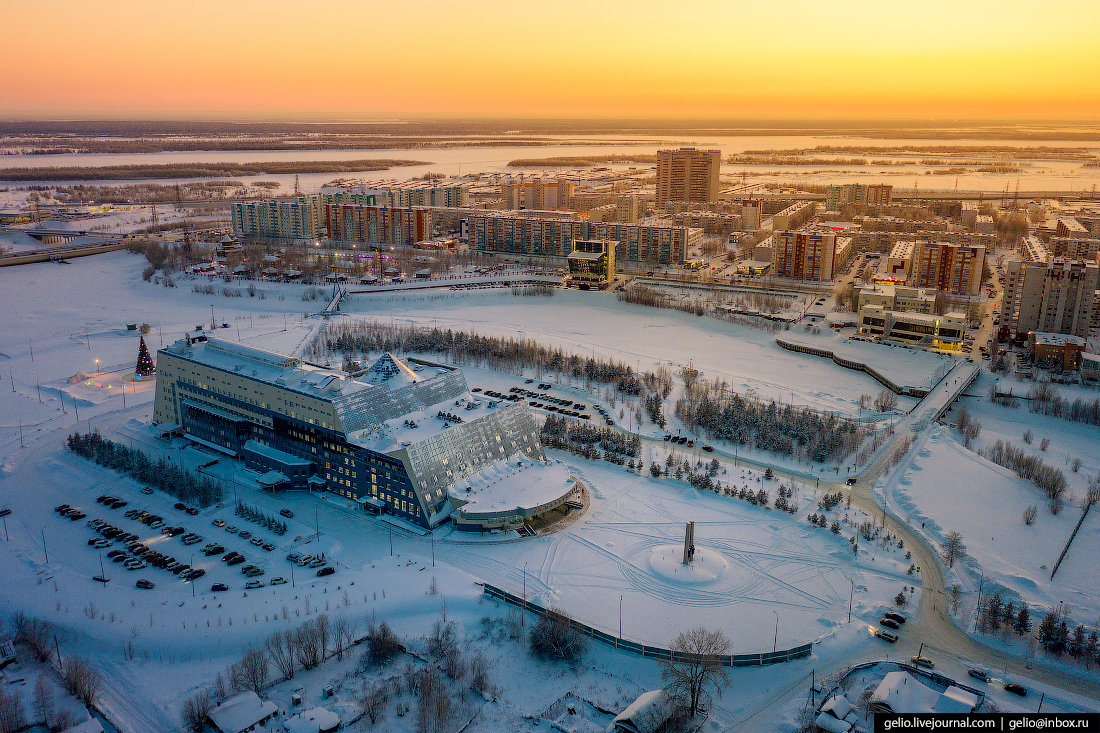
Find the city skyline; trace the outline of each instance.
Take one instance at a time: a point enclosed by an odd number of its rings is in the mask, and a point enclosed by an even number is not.
[[[0,55],[22,84],[7,85],[4,117],[192,117],[354,119],[401,116],[621,116],[828,117],[844,115],[1083,118],[1100,113],[1100,88],[1087,82],[1100,76],[1100,58],[1091,52],[1090,33],[1100,25],[1100,6],[1073,0],[1041,14],[1021,2],[1000,3],[995,13],[982,3],[927,2],[918,10],[865,1],[829,7],[798,0],[748,7],[716,2],[691,2],[671,12],[664,6],[617,2],[589,5],[570,3],[527,9],[493,1],[469,7],[427,1],[411,19],[403,6],[336,2],[313,14],[287,2],[217,4],[204,0],[182,6],[159,6],[114,0],[92,5],[67,4],[45,17],[26,3],[9,8],[9,27],[19,28]]]

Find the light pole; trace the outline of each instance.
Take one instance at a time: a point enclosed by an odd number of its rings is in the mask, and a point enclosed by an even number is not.
[[[192,586],[193,594],[193,599],[195,596],[195,580],[196,580],[193,576],[190,581]],[[190,568],[192,572],[194,569],[193,560],[194,562],[194,553],[192,553],[190,563]]]
[[[99,372],[98,366],[99,364],[99,360],[98,358],[93,361],[95,361],[96,371],[97,375]]]
[[[851,617],[852,605],[854,594],[854,581],[850,578],[849,578],[851,586],[850,593],[850,600],[848,616],[848,623],[850,623]]]
[[[773,639],[773,653],[776,651],[777,641],[778,625],[779,619],[777,611],[773,610],[773,612],[776,616],[775,635]]]
[[[41,531],[41,533],[46,564],[48,565],[48,554],[45,541],[44,534],[44,525]]]
[[[622,638],[622,609],[623,597],[621,594],[620,598],[619,611],[619,635],[620,641]]]

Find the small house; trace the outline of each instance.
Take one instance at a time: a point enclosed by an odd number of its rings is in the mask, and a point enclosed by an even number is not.
[[[337,730],[341,724],[341,720],[337,714],[322,707],[318,707],[302,712],[284,721],[284,729],[289,733],[330,733]]]
[[[227,699],[210,713],[209,718],[214,728],[221,733],[245,733],[253,730],[259,725],[266,722],[276,715],[278,711],[277,706],[273,702],[261,700],[255,692],[248,691]]]
[[[653,733],[662,727],[674,712],[674,704],[672,700],[662,688],[644,693],[614,718],[606,733]]]

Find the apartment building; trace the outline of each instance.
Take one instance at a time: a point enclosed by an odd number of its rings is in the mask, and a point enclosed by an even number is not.
[[[984,246],[969,247],[940,241],[917,241],[913,248],[912,259],[906,284],[912,287],[936,289],[962,295],[978,295],[981,290],[986,251]]]
[[[798,201],[785,208],[772,216],[774,230],[796,230],[812,218],[816,210],[815,203],[808,201]]]
[[[836,269],[841,266],[837,257],[838,237],[835,233],[791,231],[784,231],[773,234],[774,265],[773,274],[780,277],[820,281],[831,280]],[[846,251],[850,250],[851,238],[845,237],[846,243],[842,243],[844,249],[841,253],[841,257],[846,257]]]
[[[1025,261],[1032,262],[1046,262],[1050,256],[1048,248],[1041,238],[1030,234],[1022,239],[1020,248],[1025,258]]]
[[[591,222],[583,219],[545,218],[526,216],[499,216],[487,212],[471,215],[468,219],[470,249],[486,251],[566,257],[572,252],[572,243],[576,240],[610,240],[618,242],[616,253],[616,262],[628,261],[670,265],[683,264],[687,259],[689,250],[701,246],[704,232],[700,229],[684,227]]]
[[[1021,338],[1030,332],[1056,333],[1087,337],[1092,318],[1100,272],[1100,267],[1093,263],[1080,260],[1053,258],[1045,262],[1025,262],[1018,260],[1009,261],[1006,268],[1005,287],[1000,323],[1009,327],[1014,334]]]
[[[866,205],[878,206],[891,204],[892,195],[892,185],[882,184],[867,185],[863,184],[844,184],[842,185],[829,185],[826,190],[826,209],[830,211],[838,211],[842,206],[851,205],[867,206]]]
[[[328,225],[330,238],[337,241],[360,242],[375,245],[413,245],[432,237],[433,209],[425,207],[412,207],[408,208],[341,204],[329,204],[326,208],[326,221]]]
[[[550,210],[571,209],[570,201],[575,189],[575,182],[556,179],[539,178],[521,178],[504,181],[500,185],[500,192],[506,203],[506,209]]]
[[[656,206],[662,209],[667,201],[711,202],[717,200],[721,155],[721,150],[698,150],[692,147],[685,147],[673,150],[658,150],[657,157]]]
[[[274,199],[259,201],[235,202],[231,204],[232,231],[235,237],[259,237],[299,241],[318,238],[321,217],[318,198],[313,196],[283,200]]]
[[[1050,238],[1050,256],[1069,259],[1078,259],[1096,262],[1100,251],[1100,239],[1088,237],[1063,237],[1059,236]]]
[[[744,228],[745,231],[759,231],[764,214],[763,200],[759,199],[747,199],[742,201],[741,206],[741,215]]]

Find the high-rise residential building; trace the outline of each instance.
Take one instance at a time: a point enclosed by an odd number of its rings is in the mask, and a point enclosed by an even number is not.
[[[797,229],[814,216],[816,208],[815,203],[808,201],[797,201],[779,212],[772,215],[773,227],[774,231]]]
[[[913,247],[907,283],[911,287],[930,288],[962,295],[976,295],[980,293],[985,263],[986,250],[984,246],[967,246],[935,241],[917,241]]]
[[[1087,237],[1051,237],[1049,249],[1051,256],[1069,259],[1078,259],[1096,262],[1100,253],[1100,239]]]
[[[869,185],[854,183],[856,184],[829,185],[826,190],[826,209],[834,211],[846,205],[887,205],[891,202],[892,194],[892,185],[884,184],[877,184]]]
[[[755,231],[759,230],[763,217],[763,200],[759,199],[745,199],[741,205],[741,211],[742,223],[745,231]]]
[[[1021,336],[1031,332],[1060,333],[1087,338],[1095,303],[1100,269],[1096,264],[1080,260],[1053,258],[1045,262],[1024,262],[1017,260],[1009,261],[1006,270],[1005,288],[1000,323],[1009,326],[1013,333]]]
[[[657,162],[656,205],[662,209],[667,201],[708,202],[717,200],[721,155],[721,150],[698,150],[692,147],[685,147],[677,149],[657,151]]]
[[[775,232],[773,238],[774,260],[773,274],[780,277],[810,280],[830,280],[851,253],[851,238],[845,237],[838,238],[835,233],[795,231]]]
[[[572,208],[570,202],[575,186],[575,182],[556,179],[530,178],[522,178],[505,181],[499,185],[507,209],[555,210]]]
[[[245,236],[292,240],[303,240],[314,239],[318,236],[321,217],[318,196],[307,196],[286,200],[272,200],[237,202],[231,204],[232,229],[235,237]]]
[[[487,212],[468,216],[469,248],[486,251],[566,257],[571,254],[574,240],[608,240],[617,241],[616,262],[630,261],[672,265],[682,264],[687,260],[689,248],[701,246],[704,234],[701,229],[683,227],[638,225],[590,221],[582,219],[546,218],[531,216],[501,216]]]
[[[469,205],[469,183],[437,184],[427,183],[421,180],[410,181],[386,181],[360,184],[345,190],[321,192],[322,202],[325,206],[329,203],[371,205],[395,207],[429,206],[434,207],[463,207]]]
[[[370,244],[412,245],[430,238],[432,234],[433,212],[429,207],[399,207],[365,206],[349,204],[330,204],[326,206],[325,215],[330,239],[341,241],[362,242]]]

